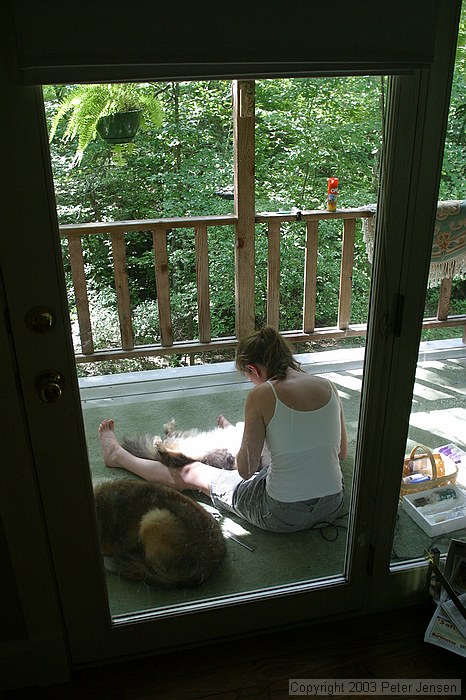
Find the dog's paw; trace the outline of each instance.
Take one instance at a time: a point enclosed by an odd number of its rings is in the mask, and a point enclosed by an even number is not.
[[[176,428],[176,422],[174,418],[171,419],[171,420],[166,423],[163,427],[165,435],[169,436],[175,432]]]

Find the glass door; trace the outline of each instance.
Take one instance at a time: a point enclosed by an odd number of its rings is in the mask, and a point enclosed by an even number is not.
[[[303,371],[329,379],[339,392],[349,433],[350,452],[341,464],[346,498],[338,521],[293,535],[268,533],[212,506],[209,498],[192,492],[188,495],[218,520],[226,541],[226,560],[200,587],[165,589],[122,577],[114,560],[106,558],[106,579],[111,616],[121,619],[143,611],[159,615],[175,609],[217,604],[233,596],[263,596],[295,586],[326,586],[328,581],[345,580],[355,497],[355,453],[364,359],[364,332],[370,286],[370,265],[364,253],[364,223],[370,212],[362,204],[377,202],[385,82],[378,76],[354,76],[350,78],[317,78],[250,81],[255,97],[250,130],[255,133],[256,208],[268,212],[258,216],[274,224],[256,223],[257,318],[271,318],[274,296],[269,289],[267,309],[267,281],[280,266],[276,311],[282,331],[315,325],[317,339],[298,355]],[[155,148],[153,133],[138,141],[138,159],[129,157],[125,168],[109,162],[109,147],[102,141],[95,142],[78,167],[72,168],[74,148],[52,141],[52,165],[70,308],[74,339],[92,484],[138,477],[132,473],[105,467],[96,430],[103,419],[114,418],[117,437],[162,434],[163,426],[174,417],[177,430],[211,430],[222,413],[234,424],[243,420],[246,395],[251,385],[226,359],[233,355],[217,348],[214,364],[201,363],[201,353],[185,367],[168,366],[169,357],[152,357],[146,344],[146,357],[110,361],[112,355],[124,354],[123,349],[113,350],[112,338],[119,340],[119,300],[116,259],[109,251],[125,238],[128,282],[135,352],[143,353],[143,345],[160,332],[162,313],[154,271],[160,250],[153,252],[152,231],[123,232],[124,226],[144,229],[151,216],[171,227],[167,246],[172,320],[176,341],[192,342],[185,316],[199,317],[188,291],[196,282],[195,234],[183,212],[195,205],[203,221],[221,212],[231,216],[233,202],[212,200],[211,171],[206,176],[204,151],[196,164],[190,141],[178,143],[179,169],[172,174],[172,136],[193,132],[193,114],[203,105],[200,143],[218,141],[218,113],[222,111],[223,136],[210,163],[227,160],[223,177],[233,180],[233,156],[240,148],[222,140],[232,132],[231,84],[210,81],[176,84],[128,85],[127,92],[145,89],[162,96],[165,128],[159,130]],[[209,237],[209,287],[213,338],[218,338],[219,314],[224,335],[235,335],[233,230],[217,225]],[[338,212],[330,220],[315,190],[327,181],[308,171],[317,151],[329,146],[331,138],[334,150],[343,138],[349,154],[340,156],[338,171],[344,187]],[[57,94],[67,100],[95,90],[94,85],[45,88],[45,107],[51,123],[58,109]],[[340,101],[342,113],[338,121],[346,121],[351,110],[353,124],[335,129],[335,110]],[[277,159],[291,158],[290,147],[300,152],[286,171],[277,167]],[[158,169],[161,182],[170,177],[171,190],[154,186],[152,169]],[[184,189],[186,179],[195,175],[199,184],[193,198]],[[364,155],[352,153],[363,142],[365,162],[356,180],[354,167]],[[290,216],[291,200],[303,208],[302,217]],[[279,250],[270,241],[279,221]],[[144,221],[134,221],[143,206],[150,207]],[[88,299],[89,323],[85,325],[83,298]],[[214,113],[213,132],[207,127],[209,110]],[[284,124],[287,132],[269,154]],[[141,162],[152,164],[144,180]],[[230,289],[230,316],[223,307]],[[142,250],[145,255],[145,268],[135,257]],[[314,300],[314,318],[305,313]],[[306,158],[299,179],[295,168]],[[184,227],[173,230],[176,216]],[[303,139],[303,130],[309,131],[313,138]],[[331,106],[324,121],[324,104]],[[119,196],[116,202],[113,194],[118,184]],[[77,262],[76,248],[84,249]],[[185,192],[179,200],[173,193]],[[101,223],[112,215],[112,223]]]
[[[395,229],[405,229],[405,234],[398,241],[403,261],[397,273],[388,260],[388,255],[395,261],[397,255],[396,246],[391,246],[383,233],[383,223],[378,231],[380,255],[385,259],[387,276],[397,276],[398,292],[386,290],[390,310],[385,320],[393,331],[394,351],[386,370],[392,373],[391,387],[392,397],[387,403],[389,410],[381,421],[381,431],[374,435],[374,442],[384,451],[379,455],[384,466],[380,471],[377,489],[380,512],[374,523],[377,545],[374,549],[373,586],[372,591],[373,601],[396,601],[397,596],[404,595],[407,602],[416,600],[415,591],[425,588],[425,559],[420,548],[428,542],[421,527],[419,532],[400,497],[405,493],[405,484],[400,483],[410,468],[408,458],[403,471],[403,463],[413,447],[422,439],[437,447],[442,443],[459,441],[455,414],[462,409],[462,390],[455,378],[451,386],[454,368],[461,370],[463,351],[458,340],[438,345],[420,344],[422,320],[425,316],[426,293],[432,268],[432,245],[439,205],[435,202],[430,211],[430,222],[426,218],[428,213],[415,207],[405,213],[406,219],[397,221],[391,233],[396,237]],[[423,88],[424,77],[420,72],[416,79],[408,78],[392,82],[387,133],[392,135],[390,124],[408,116],[396,109],[393,91],[405,91],[410,83],[412,92],[418,91],[419,98],[429,104],[433,96]],[[419,162],[424,158],[431,163],[433,157],[437,158],[436,176],[440,182],[440,157],[437,148],[433,154],[427,147]],[[448,118],[447,102],[437,117],[445,126]],[[425,417],[433,409],[438,421],[435,425]],[[429,175],[420,173],[419,182],[431,181],[432,171]],[[413,113],[413,127],[419,136],[419,126]],[[411,183],[411,177],[406,173],[404,184]],[[422,275],[419,266],[421,260],[418,254],[422,248]],[[397,105],[409,104],[402,99]],[[410,237],[406,235],[407,228],[411,229]],[[412,555],[417,543],[416,557]],[[431,75],[436,82],[436,71]],[[437,319],[433,324],[441,326]]]
[[[452,539],[464,539],[466,535],[466,445],[465,441],[466,407],[466,372],[465,317],[466,309],[462,263],[466,250],[464,222],[465,205],[461,174],[464,169],[464,156],[462,147],[464,140],[462,86],[464,79],[464,40],[461,36],[458,42],[447,133],[428,278],[424,315],[426,320],[419,343],[415,379],[400,491],[400,499],[396,522],[391,560],[392,567],[402,567],[423,559],[425,550],[436,547],[442,555],[447,552]],[[465,10],[463,6],[461,22],[463,26]]]
[[[8,123],[14,129],[5,151],[11,180],[7,184],[8,201],[14,201],[20,188],[23,203],[21,235],[17,234],[17,211],[8,211],[6,221],[10,236],[1,242],[7,302],[27,424],[37,472],[37,480],[48,531],[63,614],[73,663],[82,663],[162,648],[211,640],[225,635],[251,632],[265,627],[297,624],[323,616],[323,611],[333,615],[363,609],[368,603],[368,586],[373,575],[385,572],[388,559],[381,521],[393,515],[398,475],[385,469],[387,449],[393,450],[395,457],[404,451],[403,436],[411,398],[410,376],[415,366],[415,337],[420,325],[421,307],[419,285],[410,284],[409,268],[415,242],[421,278],[428,268],[427,247],[422,233],[430,225],[438,189],[439,150],[442,144],[451,59],[440,51],[432,70],[421,70],[391,79],[390,108],[378,220],[379,243],[376,248],[361,410],[355,454],[356,464],[350,509],[344,568],[338,575],[323,581],[316,579],[217,596],[186,605],[179,603],[158,611],[154,607],[112,619],[97,532],[87,446],[72,347],[44,118],[40,89],[2,85],[13,111]],[[454,17],[444,19],[453,34]],[[411,307],[402,304],[412,290]]]
[[[10,293],[12,325],[18,334],[18,360],[26,369],[21,375],[40,488],[53,542],[53,552],[74,660],[78,663],[97,658],[110,658],[131,649],[155,649],[153,627],[162,648],[176,639],[178,634],[193,641],[207,640],[221,634],[226,626],[243,631],[262,628],[265,616],[278,624],[298,622],[318,615],[322,609],[347,611],[359,609],[363,603],[362,589],[348,575],[349,563],[366,554],[361,547],[355,549],[353,528],[343,530],[335,556],[335,542],[323,538],[319,532],[299,533],[290,544],[293,552],[288,552],[287,537],[264,534],[225,517],[227,555],[215,578],[196,589],[185,588],[167,592],[105,572],[99,546],[88,457],[92,455],[99,420],[92,401],[82,410],[67,318],[62,262],[58,242],[50,171],[47,167],[48,181],[41,198],[35,193],[34,226],[24,228],[31,231],[32,245],[26,246],[24,237],[10,245],[5,255],[11,262],[16,245],[28,251],[22,256],[22,269],[35,283],[23,286],[18,294]],[[19,88],[15,96],[29,108],[24,111],[24,129],[31,119],[42,127],[29,131],[28,159],[33,152],[40,153],[40,164],[47,163],[46,138],[38,90]],[[156,408],[161,418],[169,403],[166,392],[162,403],[156,395],[151,415],[147,401],[143,407],[152,421]],[[5,278],[9,290],[15,290],[19,272],[7,265]],[[353,522],[356,499],[355,491],[348,492],[349,523]],[[322,569],[323,551],[331,563]],[[123,401],[118,410],[131,408],[131,404]],[[356,400],[353,419],[357,422],[358,404]],[[49,466],[65,462],[63,470]],[[103,410],[108,411],[108,403],[102,400]],[[239,619],[238,605],[244,610]],[[208,402],[216,404],[211,394]],[[173,406],[181,400],[172,398]],[[352,468],[353,456],[347,464]],[[23,179],[24,192],[28,183]]]

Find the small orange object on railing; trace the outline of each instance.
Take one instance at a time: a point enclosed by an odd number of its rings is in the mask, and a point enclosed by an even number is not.
[[[339,182],[338,178],[332,177],[334,178],[328,178],[327,183],[328,181],[328,186],[327,207],[328,211],[336,211],[337,205],[338,188]]]

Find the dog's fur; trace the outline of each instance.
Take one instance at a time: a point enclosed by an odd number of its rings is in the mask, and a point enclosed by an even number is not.
[[[168,487],[149,482],[124,479],[105,482],[94,488],[101,547],[107,568],[126,578],[140,580],[166,588],[171,588],[198,585],[207,579],[223,560],[225,553],[225,544],[220,525],[208,511],[191,498]]]
[[[130,480],[119,480],[104,483],[95,487],[95,497],[102,552],[107,567],[126,578],[137,579],[168,588],[196,585],[207,579],[224,558],[225,545],[220,525],[203,507],[188,497],[168,487],[150,482]],[[195,430],[177,432],[174,419],[164,426],[165,439],[143,435],[127,438],[122,443],[123,447],[138,457],[160,461],[170,467],[181,467],[193,461],[200,461],[215,467],[230,470],[235,468],[235,458],[241,446],[244,424],[228,425],[203,432]],[[265,449],[261,461],[261,467],[270,461]]]
[[[187,431],[177,431],[175,422],[173,419],[164,426],[165,438],[155,437],[146,434],[123,439],[122,445],[127,451],[136,456],[147,459],[158,460],[170,467],[181,467],[193,461],[199,461],[218,468],[231,470],[235,468],[235,458],[241,446],[244,428],[244,422],[219,427],[206,431],[191,430]],[[266,448],[264,448],[261,459],[261,467],[270,462]]]

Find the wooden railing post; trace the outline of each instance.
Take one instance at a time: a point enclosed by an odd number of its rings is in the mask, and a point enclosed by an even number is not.
[[[437,313],[437,320],[442,321],[446,320],[448,317],[452,288],[452,277],[448,278],[444,278],[441,280],[440,289],[439,299]]]
[[[340,283],[338,318],[338,328],[342,330],[347,329],[350,323],[351,295],[352,291],[352,279],[354,259],[355,227],[355,219],[345,219],[343,227],[342,258],[341,262]]]
[[[173,343],[173,330],[172,326],[168,270],[167,235],[165,227],[155,227],[153,231],[153,241],[157,297],[161,342],[161,346],[171,346]]]
[[[268,227],[268,256],[267,279],[267,324],[279,331],[280,282],[280,222],[269,222]]]
[[[319,220],[307,220],[306,225],[305,266],[304,275],[304,290],[303,313],[303,329],[304,333],[313,333],[315,328],[316,304],[317,268],[318,240],[318,232]]]
[[[132,324],[130,295],[129,290],[125,247],[124,232],[116,232],[112,234],[112,253],[114,265],[115,288],[116,292],[119,321],[122,347],[123,350],[132,350],[134,347],[134,340]]]
[[[92,334],[86,278],[85,275],[82,242],[80,235],[67,235],[69,247],[70,263],[75,299],[80,334],[81,346],[83,355],[91,355],[94,351],[94,346]]]
[[[235,230],[235,296],[236,318],[236,335],[239,340],[254,329],[255,323],[254,274],[255,270],[255,216],[254,171],[255,156],[254,152],[255,106],[255,81],[240,80],[233,83],[234,180],[235,211],[238,221]]]
[[[207,343],[211,341],[210,293],[209,282],[208,240],[207,233],[207,225],[195,227],[196,272],[198,317],[199,340],[203,343]]]

